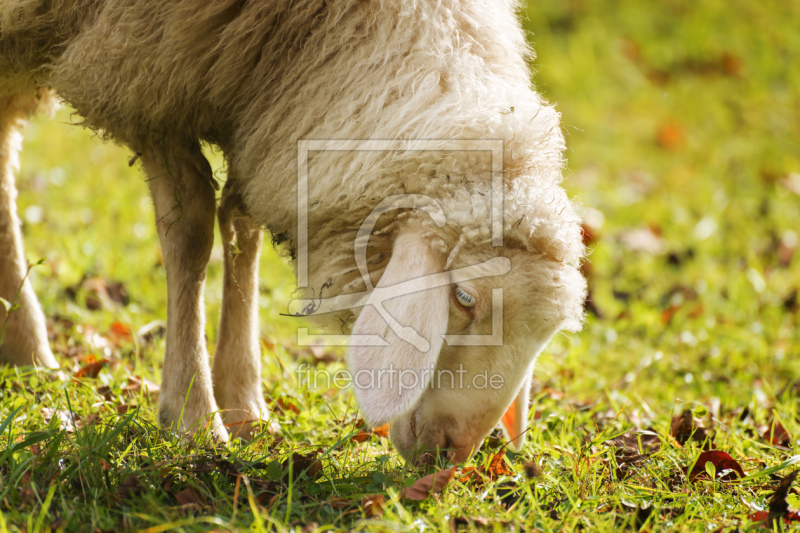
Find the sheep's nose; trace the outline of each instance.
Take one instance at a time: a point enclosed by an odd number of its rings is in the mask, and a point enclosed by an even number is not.
[[[455,464],[466,462],[471,457],[473,450],[473,446],[459,446],[452,441],[446,434],[441,434],[435,443],[430,443],[424,446],[420,446],[420,450],[417,454],[416,463],[421,466],[447,463],[448,462]]]

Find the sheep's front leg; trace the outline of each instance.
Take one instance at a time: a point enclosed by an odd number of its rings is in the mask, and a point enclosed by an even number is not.
[[[239,194],[235,190],[235,179],[229,178],[224,190],[218,215],[220,231],[224,248],[224,276],[223,295],[219,334],[213,367],[213,380],[215,397],[222,410],[223,418],[231,435],[247,439],[252,438],[254,431],[253,422],[269,420],[269,412],[265,404],[261,387],[261,359],[258,322],[258,263],[263,231],[245,215]],[[271,429],[277,429],[277,424],[273,423]]]
[[[212,250],[214,221],[216,208],[211,169],[198,146],[164,149],[158,148],[145,152],[142,158],[154,204],[158,232],[167,276],[168,298],[166,345],[159,410],[159,421],[162,427],[179,431],[202,432],[208,427],[215,438],[222,441],[227,440],[227,432],[222,423],[213,394],[204,327],[205,321],[203,295],[206,267]]]
[[[26,365],[35,364],[51,367],[58,366],[49,347],[44,316],[30,283],[26,278],[27,267],[23,250],[22,237],[16,212],[16,190],[13,170],[22,138],[18,131],[24,124],[23,118],[34,111],[38,102],[32,97],[28,99],[12,96],[4,98],[0,96],[0,298],[4,299],[7,307],[14,304],[15,309],[8,315],[5,307],[0,303],[0,363],[9,363],[13,365]]]

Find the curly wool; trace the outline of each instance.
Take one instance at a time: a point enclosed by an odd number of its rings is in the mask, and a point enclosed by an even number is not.
[[[396,2],[385,0],[218,1],[180,0],[165,2],[134,0],[6,0],[0,7],[0,96],[34,86],[50,86],[79,112],[87,125],[137,151],[155,143],[210,141],[224,149],[232,176],[240,185],[248,212],[275,235],[286,234],[296,241],[297,143],[298,139],[498,139],[503,141],[504,227],[507,245],[523,247],[551,260],[571,280],[584,254],[578,217],[560,184],[564,146],[557,112],[532,89],[527,61],[533,56],[515,14],[515,1],[415,0]],[[331,278],[334,292],[357,284],[352,252],[356,229],[381,198],[394,194],[424,193],[438,200],[447,217],[447,228],[438,228],[417,214],[385,215],[369,252],[379,276],[396,222],[411,216],[429,228],[434,242],[456,253],[461,246],[477,246],[491,240],[487,221],[491,184],[491,163],[485,152],[316,152],[309,157],[309,211],[310,287],[317,291]],[[552,311],[568,328],[580,328],[583,283],[559,286]]]

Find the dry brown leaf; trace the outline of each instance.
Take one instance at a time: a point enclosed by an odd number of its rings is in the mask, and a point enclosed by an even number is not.
[[[374,516],[382,516],[383,512],[383,507],[385,503],[385,496],[379,494],[375,495],[369,495],[364,498],[362,505],[366,517],[370,518]]]
[[[452,467],[423,477],[417,480],[410,486],[401,491],[401,497],[416,501],[426,500],[430,494],[441,492],[451,479],[455,473],[456,467]]]
[[[768,507],[768,511],[761,511],[754,513],[749,516],[750,520],[757,521],[767,521],[770,523],[778,519],[783,518],[784,522],[800,521],[800,514],[792,510],[786,500],[792,485],[798,475],[798,471],[794,471],[783,478],[778,485],[770,500]]]
[[[773,418],[767,425],[761,426],[758,428],[762,438],[768,441],[772,444],[785,447],[791,447],[791,437],[781,422]]]
[[[125,500],[134,495],[140,494],[144,489],[139,479],[135,474],[130,474],[122,484],[117,491],[117,495],[120,499]]]
[[[691,440],[703,444],[703,442],[706,450],[710,449],[713,442],[713,433],[710,433],[708,429],[704,428],[701,420],[695,417],[690,409],[685,409],[683,413],[674,417],[671,423],[671,434],[681,446]]]
[[[525,463],[523,467],[525,472],[525,474],[528,479],[531,479],[542,476],[542,472],[535,460]]]
[[[377,435],[378,437],[385,438],[389,438],[389,434],[390,424],[388,423],[384,425],[377,428],[373,428],[373,434]]]
[[[193,487],[188,487],[174,495],[179,504],[184,508],[195,509],[201,509],[208,506],[208,501],[199,490]]]
[[[333,509],[340,510],[345,509],[351,506],[352,502],[346,498],[333,498],[324,502],[330,505]]]
[[[160,390],[159,385],[143,377],[130,376],[126,385],[122,387],[122,391],[132,394],[143,391],[147,397],[153,394],[157,394]]]
[[[289,461],[291,460],[292,464],[292,475],[295,480],[299,478],[303,473],[311,479],[318,479],[323,474],[323,468],[321,463],[317,458],[319,451],[304,455],[297,453],[293,453],[291,458],[282,463],[282,467],[285,473],[283,478],[288,481],[289,475]]]

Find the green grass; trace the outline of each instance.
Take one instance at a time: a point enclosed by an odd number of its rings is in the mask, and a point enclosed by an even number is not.
[[[47,314],[59,363],[68,375],[95,359],[109,359],[95,378],[57,380],[52,373],[0,368],[0,531],[179,530],[449,530],[451,520],[461,529],[505,530],[509,523],[523,530],[746,530],[760,527],[746,517],[767,506],[776,481],[769,473],[734,483],[684,478],[702,450],[703,442],[677,443],[670,431],[671,419],[688,408],[714,428],[714,448],[728,452],[750,474],[781,465],[797,452],[800,369],[798,321],[800,181],[800,4],[776,1],[534,2],[522,12],[538,54],[533,82],[561,111],[569,148],[568,187],[594,219],[602,212],[605,224],[593,223],[589,275],[595,309],[581,334],[558,335],[539,360],[526,448],[507,463],[517,473],[482,486],[453,479],[442,493],[419,503],[399,498],[401,489],[425,473],[407,468],[385,439],[373,436],[361,444],[349,438],[358,428],[355,401],[350,391],[327,391],[298,382],[296,370],[314,356],[292,345],[293,323],[281,315],[294,284],[290,270],[268,245],[262,257],[261,329],[264,337],[264,390],[271,400],[283,399],[281,441],[265,435],[249,444],[215,445],[164,433],[154,425],[158,395],[124,390],[131,376],[159,382],[163,338],[137,340],[124,334],[166,317],[165,279],[145,183],[125,150],[101,143],[69,122],[67,110],[28,127],[19,183],[28,259],[47,258],[31,275]],[[74,290],[84,276],[121,282],[129,293],[129,304],[91,311],[86,290]],[[621,451],[606,441],[628,428],[650,429],[661,446],[650,455]],[[221,250],[212,259],[207,290],[209,347],[213,350],[221,293]],[[318,479],[288,467],[289,455],[320,450],[323,469]],[[789,433],[788,446],[772,445],[762,429],[775,417]],[[372,493],[386,497],[383,515],[366,518],[363,502]],[[490,437],[474,462],[479,465],[503,443]],[[543,474],[528,480],[522,464],[535,460]],[[42,409],[64,412],[46,423]],[[74,416],[79,428],[66,432]]]

